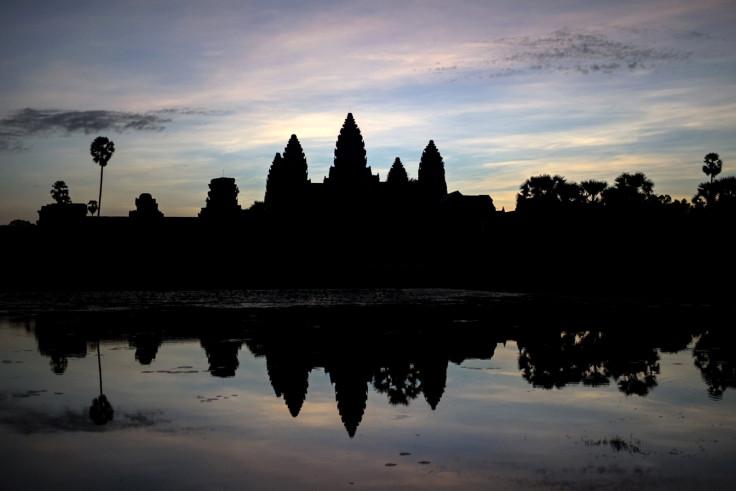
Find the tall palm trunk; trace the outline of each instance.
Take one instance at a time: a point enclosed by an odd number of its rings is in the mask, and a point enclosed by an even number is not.
[[[98,204],[97,214],[98,218],[100,216],[101,208],[101,197],[102,193],[103,177],[104,166],[101,165],[100,168],[101,168],[100,187],[99,191]]]

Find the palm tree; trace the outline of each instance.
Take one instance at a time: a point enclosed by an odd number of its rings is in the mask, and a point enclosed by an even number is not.
[[[557,185],[556,190],[557,197],[560,203],[567,204],[580,203],[583,199],[583,189],[577,183],[565,181],[563,177],[563,181]]]
[[[600,197],[603,192],[608,186],[607,182],[604,181],[592,180],[581,181],[580,185],[585,195],[590,203],[596,203],[600,202]]]
[[[635,174],[627,173],[623,173],[615,179],[614,183],[616,188],[628,192],[649,196],[653,191],[654,183],[644,174],[640,172],[633,173]]]
[[[708,176],[710,176],[712,183],[716,175],[717,175],[721,172],[722,168],[722,161],[717,153],[708,153],[704,158],[704,164],[702,168],[703,172]]]
[[[541,175],[528,178],[520,187],[520,194],[523,199],[544,200],[548,200],[555,201],[559,199],[558,195],[558,191],[566,182],[565,178],[559,175],[551,176],[548,174]]]
[[[100,216],[101,206],[101,199],[103,180],[103,170],[112,156],[115,150],[114,143],[106,137],[99,136],[91,143],[90,150],[94,162],[100,165],[101,172],[99,196],[97,203],[97,215]]]
[[[577,184],[573,182],[569,182],[563,177],[559,175],[550,176],[549,174],[541,174],[543,175],[533,176],[526,180],[520,187],[520,192],[516,195],[517,206],[517,210],[525,211],[529,210],[544,211],[558,210],[561,205],[579,202],[582,194],[582,188]]]
[[[716,179],[710,182],[705,182],[698,185],[698,191],[693,200],[695,203],[704,201],[706,207],[718,206],[722,207],[736,203],[736,176],[727,176],[727,177]]]
[[[620,209],[625,208],[632,209],[641,207],[653,200],[656,202],[656,197],[653,192],[654,183],[643,173],[638,172],[634,173],[623,173],[614,180],[614,186],[605,189],[602,194],[604,205]]]

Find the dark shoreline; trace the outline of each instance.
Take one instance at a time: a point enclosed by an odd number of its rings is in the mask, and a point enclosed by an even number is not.
[[[565,216],[524,216],[516,214],[497,214],[485,230],[456,229],[452,223],[427,223],[404,227],[374,223],[334,228],[328,223],[247,222],[234,227],[232,223],[209,223],[172,219],[148,223],[86,219],[76,227],[3,230],[0,236],[5,249],[0,292],[61,291],[187,290],[353,288],[448,288],[519,293],[734,305],[736,264],[728,255],[732,245],[728,216],[665,217],[588,214]]]

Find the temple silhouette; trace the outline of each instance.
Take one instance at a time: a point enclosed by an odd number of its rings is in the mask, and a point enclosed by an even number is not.
[[[364,140],[352,113],[348,113],[336,141],[333,164],[323,182],[314,182],[309,178],[307,159],[296,135],[292,134],[283,152],[276,153],[268,172],[263,208],[257,203],[249,210],[243,210],[237,200],[239,191],[234,178],[224,177],[211,179],[206,206],[199,212],[199,218],[212,221],[232,221],[259,213],[274,221],[294,220],[318,216],[321,222],[331,226],[369,228],[374,233],[388,229],[393,222],[406,224],[408,217],[421,218],[430,213],[437,215],[452,215],[454,219],[472,219],[476,228],[483,229],[495,211],[492,198],[488,195],[466,196],[457,191],[448,194],[443,159],[433,140],[428,141],[418,166],[417,179],[410,179],[400,159],[395,159],[385,181],[381,181],[368,164]],[[380,217],[380,230],[370,225]]]
[[[365,227],[378,218],[385,225],[412,215],[432,213],[473,219],[477,228],[483,228],[496,210],[490,195],[466,196],[457,191],[448,194],[443,159],[434,142],[430,140],[423,152],[418,166],[417,179],[410,179],[399,157],[395,159],[385,181],[381,181],[368,164],[364,140],[352,113],[348,113],[336,141],[333,164],[322,183],[314,182],[309,178],[307,160],[297,136],[292,134],[283,152],[276,153],[268,172],[264,201],[244,210],[238,202],[239,189],[233,177],[214,178],[210,181],[207,200],[197,217],[202,221],[226,223],[236,226],[252,223],[255,215],[264,215],[271,220],[296,219],[319,214],[320,222],[343,226],[351,225],[354,220],[364,219],[359,225]],[[104,227],[111,224],[122,225],[121,217],[88,217],[85,205],[70,203],[44,205],[39,212],[39,226],[52,227],[86,224]],[[150,193],[142,193],[135,201],[136,209],[130,211],[128,218],[136,222],[148,222],[165,218],[156,201]]]
[[[522,183],[514,212],[496,211],[491,195],[466,195],[448,189],[443,158],[435,142],[430,139],[421,156],[415,179],[411,178],[397,156],[383,181],[369,164],[364,139],[352,113],[348,113],[337,136],[332,166],[320,182],[309,176],[308,160],[296,135],[291,135],[283,151],[275,154],[267,173],[264,199],[244,208],[238,201],[239,189],[233,176],[211,179],[206,201],[196,217],[165,217],[152,193],[141,193],[127,217],[88,216],[86,204],[72,203],[68,196],[40,209],[38,224],[0,228],[0,237],[8,237],[12,261],[5,271],[10,289],[209,288],[357,287],[459,287],[531,292],[556,292],[732,301],[733,287],[718,280],[734,272],[734,262],[723,261],[718,268],[705,268],[691,245],[693,240],[708,240],[714,250],[726,250],[730,240],[729,222],[736,208],[736,177],[732,176],[701,184],[693,205],[652,193],[653,183],[642,173],[622,173],[611,187],[603,181],[568,182],[562,176],[535,176]],[[73,265],[75,271],[60,283],[54,272],[61,265]],[[634,281],[631,270],[645,263],[649,281]]]
[[[238,201],[239,189],[234,177],[220,177],[210,180],[206,201],[196,217],[166,217],[159,209],[159,203],[150,192],[140,194],[128,216],[89,216],[85,205],[68,202],[45,205],[39,210],[38,233],[42,240],[16,247],[23,254],[34,259],[24,264],[39,272],[52,270],[57,263],[74,264],[76,272],[61,288],[179,288],[194,287],[201,288],[311,286],[318,285],[345,286],[434,281],[464,269],[458,268],[456,258],[468,257],[469,243],[479,250],[497,218],[493,200],[489,195],[467,196],[457,191],[448,193],[443,157],[432,139],[426,146],[419,161],[416,180],[410,178],[400,158],[396,157],[384,181],[368,165],[365,142],[353,114],[348,113],[336,139],[333,164],[321,183],[309,178],[307,158],[296,135],[291,135],[283,151],[277,153],[268,169],[264,199],[244,208]],[[81,243],[93,244],[115,261],[106,263],[107,273],[101,276]],[[20,267],[13,273],[19,284],[31,280]],[[53,279],[42,274],[47,288],[58,288]],[[411,250],[411,256],[399,253]],[[217,263],[227,257],[228,263]]]
[[[419,165],[416,180],[410,179],[399,157],[395,159],[385,181],[381,181],[368,164],[364,140],[352,113],[348,113],[336,141],[334,153],[334,161],[322,183],[313,183],[308,177],[307,161],[296,135],[291,135],[283,153],[277,153],[269,170],[265,198],[265,207],[267,211],[278,214],[293,214],[296,207],[308,212],[318,212],[335,217],[355,216],[365,213],[386,219],[408,212],[425,211],[434,206],[445,206],[443,200],[454,202],[466,200],[465,207],[476,208],[488,215],[495,210],[491,196],[482,196],[466,199],[457,190],[449,201],[443,159],[434,142],[430,140],[423,152]]]

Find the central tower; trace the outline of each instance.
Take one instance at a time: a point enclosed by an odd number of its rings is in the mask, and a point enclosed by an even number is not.
[[[367,162],[365,146],[361,133],[351,113],[348,114],[338,136],[334,153],[334,164],[329,170],[329,177],[325,177],[325,184],[350,188],[376,183],[380,180],[378,175],[372,175],[370,166],[367,166]]]

